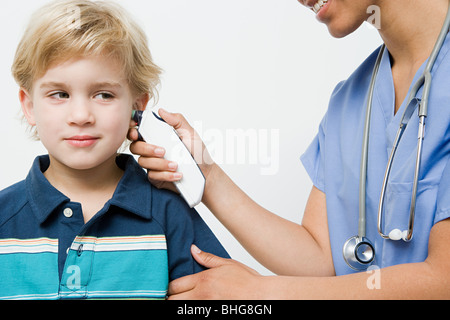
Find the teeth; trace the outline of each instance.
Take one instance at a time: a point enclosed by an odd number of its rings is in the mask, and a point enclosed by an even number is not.
[[[318,0],[311,9],[317,14],[320,10],[329,0]]]

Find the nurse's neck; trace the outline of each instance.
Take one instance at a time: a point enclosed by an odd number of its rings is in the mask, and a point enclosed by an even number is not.
[[[431,52],[444,21],[449,4],[449,0],[398,0],[390,1],[383,1],[381,8],[381,28],[379,32],[391,55],[393,64],[397,63],[410,65],[419,63],[419,66],[427,59]]]
[[[379,32],[390,54],[395,93],[395,97],[394,114],[398,111],[404,100],[415,75],[417,71],[430,55],[445,19],[449,3],[449,0],[390,0],[388,1],[380,1],[381,15],[381,28]]]

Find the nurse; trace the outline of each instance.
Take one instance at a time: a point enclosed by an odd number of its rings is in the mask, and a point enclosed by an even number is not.
[[[433,68],[427,122],[417,194],[413,238],[409,242],[384,239],[377,232],[377,209],[387,161],[411,86],[421,74],[443,24],[450,0],[327,0],[299,0],[301,4],[314,11],[319,21],[326,24],[331,35],[340,38],[352,33],[370,16],[367,9],[375,4],[380,10],[381,23],[379,33],[386,46],[381,62],[374,89],[369,140],[366,192],[366,235],[371,241],[376,252],[375,259],[368,272],[356,272],[344,261],[342,250],[345,242],[358,232],[358,205],[359,171],[365,114],[369,85],[379,48],[373,52],[349,78],[336,86],[317,135],[301,159],[313,182],[301,225],[285,220],[261,207],[249,198],[204,151],[202,159],[197,159],[206,178],[206,185],[203,202],[211,211],[258,261],[278,276],[265,277],[237,261],[218,258],[193,246],[192,253],[197,261],[210,269],[201,273],[178,279],[170,284],[169,293],[171,299],[302,299],[328,298],[347,299],[405,299],[450,298],[450,175],[450,36],[447,36]],[[410,120],[397,150],[385,196],[383,230],[406,229],[408,223],[417,143],[418,118],[416,111]],[[181,178],[173,166],[163,159],[163,150],[155,146],[135,141],[131,147],[132,152],[141,155],[139,163],[150,170],[148,174],[150,180],[160,188],[173,188],[171,182]],[[182,116],[162,111],[160,115],[187,139],[200,139]],[[136,132],[131,129],[129,136],[136,141]],[[420,89],[415,98],[423,97]]]

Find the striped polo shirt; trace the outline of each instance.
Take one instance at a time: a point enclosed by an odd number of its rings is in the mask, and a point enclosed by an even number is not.
[[[95,216],[85,224],[80,203],[73,202],[50,184],[43,174],[49,165],[49,156],[37,157],[26,179],[0,192],[0,299],[66,299],[105,298],[139,298],[162,299],[166,297],[169,281],[204,270],[190,255],[190,248],[193,243],[203,250],[228,258],[227,253],[195,209],[191,209],[180,196],[166,190],[159,190],[149,183],[145,172],[130,155],[119,155],[115,162],[125,172],[113,196]]]

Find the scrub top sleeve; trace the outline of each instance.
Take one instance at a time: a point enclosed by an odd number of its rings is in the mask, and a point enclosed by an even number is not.
[[[320,124],[318,133],[314,139],[300,159],[305,169],[310,177],[312,181],[314,186],[323,192],[325,186],[324,179],[325,141],[325,132],[327,117],[327,115],[325,115]]]
[[[439,186],[437,197],[437,203],[436,212],[435,216],[434,223],[441,221],[450,217],[450,163],[450,159],[449,159],[443,172]]]

